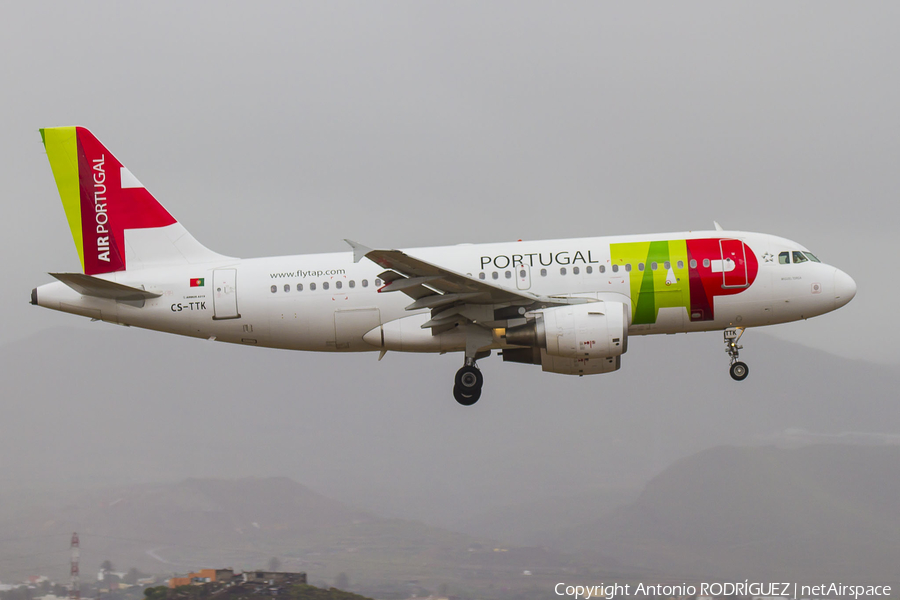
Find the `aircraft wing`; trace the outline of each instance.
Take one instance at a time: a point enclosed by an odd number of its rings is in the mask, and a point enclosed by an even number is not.
[[[383,250],[371,249],[346,239],[353,249],[355,262],[366,258],[387,269],[378,276],[386,282],[379,292],[402,292],[414,300],[406,310],[431,309],[432,318],[421,327],[430,329],[436,334],[466,322],[482,323],[493,321],[495,309],[519,305],[528,309],[587,301],[582,299],[553,298],[534,294],[527,291],[504,288],[411,256],[399,250]]]
[[[365,256],[377,264],[389,270],[380,276],[387,283],[381,288],[380,292],[402,291],[417,301],[430,298],[420,303],[421,307],[435,306],[429,302],[439,300],[433,296],[445,297],[447,301],[463,300],[471,304],[505,304],[526,305],[541,301],[539,297],[528,292],[506,289],[425,261],[408,255],[398,250],[370,250]]]

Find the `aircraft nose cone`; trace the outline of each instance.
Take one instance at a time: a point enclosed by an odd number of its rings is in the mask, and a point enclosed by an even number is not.
[[[857,286],[854,280],[847,274],[836,268],[834,278],[835,308],[841,307],[845,305],[853,299],[857,290]]]

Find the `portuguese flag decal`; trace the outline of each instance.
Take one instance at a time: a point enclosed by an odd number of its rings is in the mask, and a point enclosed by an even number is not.
[[[204,286],[204,278],[191,278],[190,281],[190,287],[200,287]]]

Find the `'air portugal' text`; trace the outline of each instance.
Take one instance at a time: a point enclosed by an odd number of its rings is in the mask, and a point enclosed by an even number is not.
[[[106,194],[106,177],[104,167],[105,159],[105,155],[101,155],[99,159],[93,159],[94,204],[96,225],[98,259],[109,263],[109,237],[107,205]]]

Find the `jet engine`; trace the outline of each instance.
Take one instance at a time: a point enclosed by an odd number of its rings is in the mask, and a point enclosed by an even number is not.
[[[506,343],[524,348],[503,350],[504,361],[541,364],[544,371],[578,375],[602,373],[617,370],[620,365],[620,357],[627,349],[628,306],[620,302],[594,302],[541,309],[526,315],[527,323],[506,330]]]

